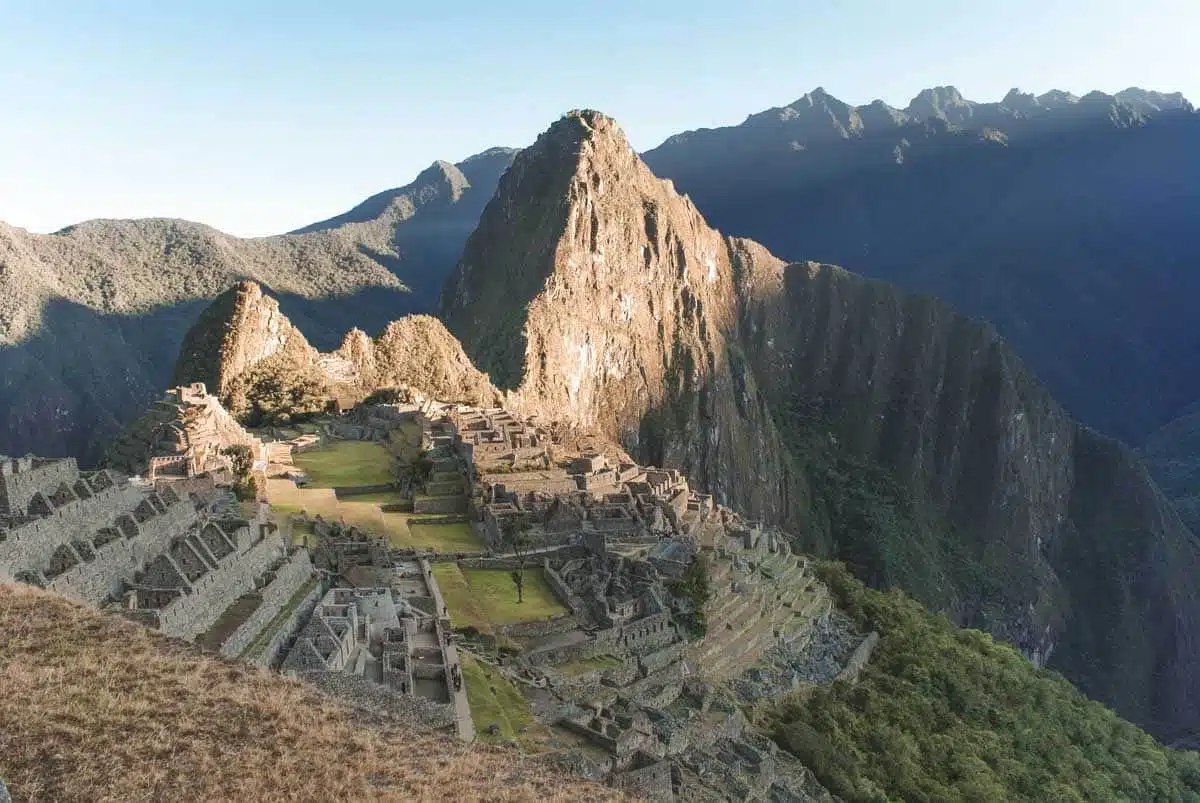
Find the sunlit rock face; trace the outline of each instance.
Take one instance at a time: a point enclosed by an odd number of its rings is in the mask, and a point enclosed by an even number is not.
[[[790,528],[803,548],[860,562],[856,569],[878,585],[898,585],[961,623],[983,627],[1021,647],[1035,661],[1062,668],[1088,691],[1133,719],[1165,733],[1197,713],[1195,625],[1200,607],[1193,586],[1162,558],[1195,568],[1197,550],[1137,462],[1119,444],[1096,449],[1097,437],[1072,422],[993,329],[933,301],[825,264],[783,262],[752,241],[724,237],[708,226],[691,201],[649,172],[613,121],[594,111],[568,114],[515,158],[442,294],[442,317],[470,356],[522,412],[572,420],[615,436],[641,460],[681,468],[724,503]],[[863,508],[860,496],[876,492],[858,473],[886,477],[887,505]],[[1090,571],[1078,570],[1084,544],[1104,544],[1112,559]],[[1139,647],[1113,651],[1098,634],[1112,627]],[[1152,583],[1128,583],[1137,572],[1156,577]],[[861,544],[860,531],[880,539]],[[880,509],[897,522],[879,522]]]

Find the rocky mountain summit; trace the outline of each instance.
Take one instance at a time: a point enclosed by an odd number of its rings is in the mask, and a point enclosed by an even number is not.
[[[876,585],[899,585],[960,623],[983,627],[1021,647],[1034,660],[1061,669],[1088,693],[1162,735],[1196,719],[1196,639],[1200,600],[1189,579],[1200,559],[1196,544],[1130,450],[1072,422],[995,330],[937,303],[817,262],[786,264],[752,241],[720,236],[691,203],[640,161],[613,120],[585,110],[565,116],[515,159],[473,234],[442,298],[442,317],[475,361],[523,412],[569,417],[618,438],[641,460],[680,468],[723,502],[797,531],[802,549],[840,557]]]
[[[439,398],[484,405],[496,403],[500,397],[487,378],[470,363],[458,342],[438,319],[425,315],[411,315],[388,324],[376,340],[358,328],[347,332],[339,348],[326,354],[315,348],[281,311],[279,303],[254,282],[244,281],[219,296],[202,314],[185,336],[172,381],[176,386],[202,382],[234,410],[246,407],[246,394],[254,392],[254,369],[270,362],[279,368],[277,374],[292,377],[317,377],[327,384],[325,395],[356,400],[381,387],[412,386]]]
[[[438,162],[411,184],[374,197],[347,214],[284,236],[242,240],[196,223],[165,219],[88,221],[47,236],[0,224],[0,397],[7,401],[0,416],[0,452],[75,456],[92,463],[131,414],[154,398],[167,384],[184,335],[208,302],[242,278],[260,282],[278,295],[282,308],[323,348],[335,347],[352,322],[373,332],[407,312],[428,311],[512,153],[504,149],[494,149],[455,165]]]

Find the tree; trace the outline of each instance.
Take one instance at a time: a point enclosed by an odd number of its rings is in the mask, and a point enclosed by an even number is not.
[[[705,608],[711,597],[711,591],[708,577],[709,573],[708,560],[704,553],[697,553],[678,581],[673,584],[672,590],[675,595],[688,600],[693,610],[692,618],[693,630],[697,636],[703,636],[707,630],[707,620]]]
[[[524,573],[526,560],[531,543],[529,532],[531,525],[523,516],[505,518],[501,524],[504,546],[515,555],[518,563],[517,568],[511,572],[510,576],[516,588],[518,604],[523,602]]]
[[[285,354],[279,353],[260,361],[235,379],[229,392],[228,405],[232,414],[246,426],[287,425],[309,419],[324,412],[333,391],[327,378],[314,366],[299,362]]]
[[[253,454],[250,448],[243,444],[235,444],[221,449],[220,453],[230,459],[232,472],[234,477],[234,486],[235,492],[240,499],[253,498],[254,492],[251,471],[253,464]]]

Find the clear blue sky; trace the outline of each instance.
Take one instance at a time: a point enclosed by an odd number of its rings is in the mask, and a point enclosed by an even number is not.
[[[362,2],[226,0],[0,0],[0,220],[41,232],[93,217],[173,216],[206,222],[237,235],[259,235],[284,231],[343,211],[373,192],[406,183],[436,158],[455,161],[493,145],[523,146],[571,107],[594,107],[618,119],[639,151],[680,130],[740,122],[750,113],[789,102],[819,85],[851,104],[880,98],[901,107],[924,86],[952,83],[974,100],[996,100],[1010,88],[1116,91],[1130,85],[1181,91],[1200,104],[1200,0],[914,0],[736,1],[476,2],[468,0]]]

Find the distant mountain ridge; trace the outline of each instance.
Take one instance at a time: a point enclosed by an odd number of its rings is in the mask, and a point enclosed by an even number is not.
[[[368,200],[346,214],[293,234],[242,240],[200,224],[171,219],[95,220],[73,225],[51,235],[38,235],[0,223],[0,438],[0,454],[74,455],[88,464],[98,459],[109,439],[168,384],[184,335],[208,302],[242,279],[256,280],[278,295],[283,311],[302,325],[319,348],[334,349],[353,322],[374,332],[407,313],[429,310],[513,152],[494,148],[455,165],[437,162],[410,184]]]
[[[939,122],[968,131],[978,131],[990,127],[1011,131],[1038,133],[1076,123],[1103,120],[1120,127],[1143,124],[1151,117],[1167,113],[1194,113],[1194,106],[1180,93],[1165,93],[1132,87],[1112,95],[1094,91],[1080,97],[1056,89],[1038,96],[1012,88],[1001,101],[982,103],[968,100],[953,86],[939,86],[921,90],[903,110],[877,100],[858,106],[845,103],[819,87],[784,106],[748,115],[743,123],[733,126],[692,130],[671,136],[646,156],[686,143],[728,140],[749,130],[767,130],[813,138],[862,136],[883,129]]]
[[[818,88],[791,104],[751,115],[740,125],[680,133],[642,155],[655,174],[672,180],[720,230],[754,239],[787,259],[831,262],[912,291],[937,295],[966,313],[991,321],[1014,345],[1073,414],[1103,432],[1137,443],[1200,396],[1200,337],[1190,299],[1200,294],[1200,236],[1193,223],[1200,215],[1200,115],[1183,95],[1131,88],[1112,95],[1092,91],[1080,97],[1057,91],[1036,95],[1013,90],[997,103],[974,103],[950,86],[922,90],[904,110],[877,102],[853,107]]]

